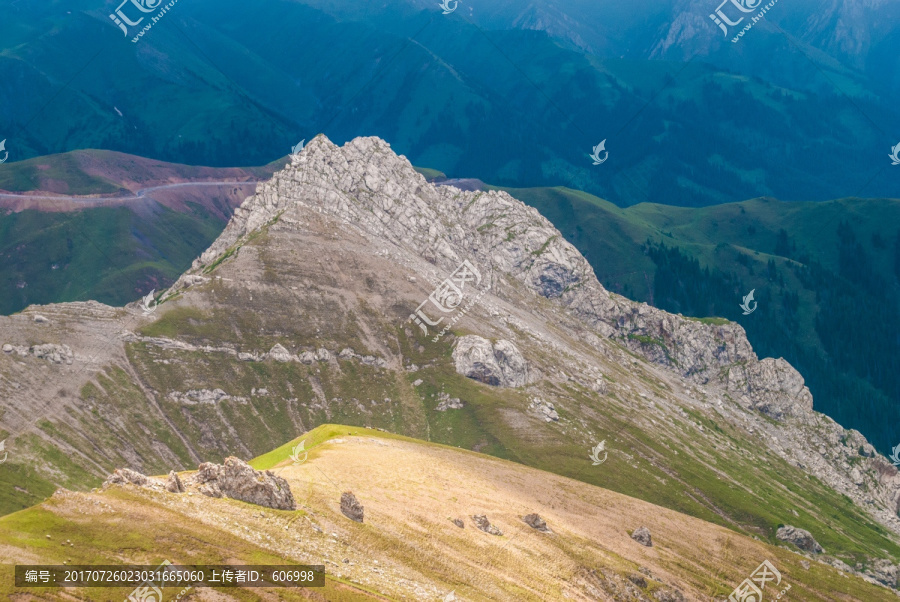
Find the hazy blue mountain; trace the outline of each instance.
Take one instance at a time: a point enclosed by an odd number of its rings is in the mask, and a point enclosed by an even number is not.
[[[594,193],[623,206],[645,201],[696,207],[767,195],[788,200],[821,200],[843,196],[900,196],[900,188],[887,156],[900,125],[896,104],[878,90],[893,87],[891,77],[872,78],[868,72],[891,73],[893,25],[878,26],[850,58],[846,36],[821,37],[836,28],[819,22],[799,23],[788,37],[762,22],[735,45],[724,39],[704,8],[660,1],[639,12],[612,2],[565,4],[512,2],[463,4],[452,14],[443,16],[436,2],[365,3],[271,0],[250,8],[234,1],[177,3],[137,44],[126,38],[109,18],[118,3],[6,3],[13,18],[0,26],[4,49],[0,59],[0,78],[16,84],[0,92],[0,131],[13,160],[82,148],[106,148],[168,161],[216,166],[265,164],[285,154],[293,145],[322,131],[338,143],[359,135],[380,135],[415,163],[507,186],[564,185]],[[825,13],[848,27],[847,36],[895,8],[852,10],[849,2]],[[594,166],[588,153],[604,139],[609,160]],[[790,23],[796,9],[778,3],[771,14]]]

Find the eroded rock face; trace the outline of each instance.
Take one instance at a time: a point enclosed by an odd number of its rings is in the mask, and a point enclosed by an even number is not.
[[[870,576],[879,582],[894,589],[898,583],[898,574],[900,574],[900,570],[896,564],[886,559],[880,559],[871,563],[866,572]]]
[[[729,390],[742,395],[742,401],[748,406],[776,420],[783,420],[789,417],[806,417],[811,413],[813,406],[812,396],[801,375],[784,359],[767,358],[748,366],[736,365],[731,367],[726,376]]]
[[[647,547],[652,547],[652,539],[650,531],[645,526],[641,526],[632,533],[631,538],[641,544]]]
[[[222,465],[207,462],[200,465],[197,473],[189,477],[189,483],[197,485],[200,493],[212,497],[226,497],[275,509],[294,510],[296,506],[291,490],[286,480],[268,471],[257,471],[238,458],[228,457]]]
[[[343,492],[341,498],[340,507],[342,514],[354,521],[362,523],[364,520],[364,508],[358,501],[352,492]]]
[[[452,353],[457,373],[492,386],[511,387],[523,386],[528,380],[527,363],[517,347],[509,341],[501,340],[493,344],[486,339],[475,335],[467,335],[458,339]]]
[[[785,526],[778,529],[776,536],[779,540],[794,544],[799,548],[805,551],[821,554],[825,551],[816,541],[810,532],[802,529],[796,528],[792,526]]]

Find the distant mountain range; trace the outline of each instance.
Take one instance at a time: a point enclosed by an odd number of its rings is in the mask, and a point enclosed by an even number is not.
[[[443,16],[436,2],[423,0],[378,5],[320,0],[272,0],[252,8],[233,0],[180,3],[135,44],[108,18],[118,4],[75,1],[10,6],[10,18],[0,25],[0,78],[29,93],[27,97],[0,91],[0,129],[12,161],[82,148],[105,148],[178,163],[217,166],[266,164],[285,154],[293,145],[322,131],[338,142],[360,135],[381,135],[416,164],[438,168],[452,177],[476,177],[504,187],[565,186],[589,192],[625,207],[643,201],[698,207],[767,195],[786,200],[823,200],[847,196],[900,197],[900,183],[886,155],[900,139],[900,112],[894,99],[900,83],[896,44],[900,30],[895,3],[838,1],[823,7],[808,0],[779,3],[737,43],[731,43],[709,17],[718,6],[669,0],[652,2],[638,10],[614,1],[553,3],[514,1],[461,3],[454,13]],[[602,165],[593,165],[587,154],[604,139],[609,156]]]

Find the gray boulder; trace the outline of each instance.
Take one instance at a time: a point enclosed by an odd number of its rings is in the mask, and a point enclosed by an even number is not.
[[[492,386],[509,387],[517,387],[525,385],[528,379],[527,363],[517,347],[509,341],[501,340],[493,344],[485,338],[473,335],[460,337],[454,346],[453,355],[456,371],[464,376]]]
[[[523,517],[523,521],[530,526],[535,529],[542,532],[552,532],[547,526],[545,521],[536,513],[532,513],[527,515]]]
[[[198,472],[189,479],[190,484],[197,485],[200,493],[212,497],[226,497],[274,509],[295,510],[296,506],[291,490],[286,480],[268,471],[257,471],[238,458],[228,457],[222,465],[211,463],[203,463],[198,468]]]
[[[176,493],[183,493],[185,489],[178,475],[174,471],[170,471],[165,487],[167,492]]]
[[[268,353],[268,357],[278,362],[290,362],[293,358],[289,351],[285,347],[280,344],[275,344]]]
[[[492,525],[485,515],[473,515],[471,518],[478,529],[489,534],[497,536],[502,536],[503,534],[498,528]]]
[[[364,519],[364,508],[358,501],[353,493],[349,491],[342,493],[340,507],[341,511],[347,518],[362,523]]]
[[[124,468],[122,469],[117,469],[104,481],[103,486],[104,488],[112,485],[122,485],[130,483],[139,486],[146,486],[149,482],[148,477],[134,470]]]
[[[785,526],[778,529],[776,534],[777,539],[793,544],[802,550],[819,554],[823,553],[824,549],[820,546],[808,531],[790,526]]]
[[[652,540],[650,531],[646,527],[642,526],[637,529],[631,535],[632,539],[643,545],[647,547],[652,547]]]

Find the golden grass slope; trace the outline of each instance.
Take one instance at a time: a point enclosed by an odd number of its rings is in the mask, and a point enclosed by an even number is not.
[[[253,461],[255,468],[268,468],[289,481],[299,510],[277,511],[227,499],[153,492],[129,486],[82,494],[60,491],[45,503],[0,519],[0,592],[13,600],[123,600],[129,589],[79,591],[13,590],[12,564],[36,563],[63,564],[160,563],[164,558],[179,564],[251,563],[260,564],[324,564],[329,575],[326,588],[302,590],[193,590],[185,600],[440,600],[453,591],[457,600],[474,601],[617,600],[657,600],[666,590],[679,589],[687,600],[722,600],[766,558],[782,573],[781,585],[767,587],[764,600],[772,599],[789,584],[788,600],[894,600],[892,592],[813,561],[806,570],[803,556],[738,534],[719,526],[584,483],[481,454],[356,427],[323,425],[292,443],[303,441],[310,455],[301,465],[291,462],[291,443]],[[365,509],[365,522],[356,523],[341,515],[339,499],[343,491],[352,491]],[[492,536],[473,527],[471,515],[485,514],[504,534]],[[522,515],[539,512],[553,533],[538,532],[522,521]],[[631,539],[629,532],[643,525],[652,531],[653,547],[644,547]],[[606,470],[610,467],[585,460],[585,470]],[[463,518],[465,529],[453,525],[452,518]]]

